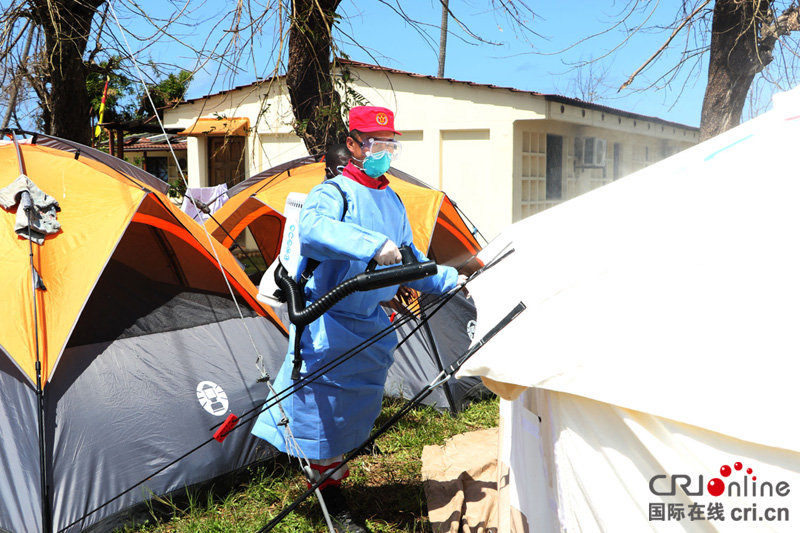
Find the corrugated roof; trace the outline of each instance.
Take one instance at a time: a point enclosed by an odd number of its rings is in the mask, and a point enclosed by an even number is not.
[[[169,151],[170,147],[174,150],[186,150],[187,146],[186,137],[180,136],[168,135],[171,141],[167,143],[164,134],[160,135],[146,136],[139,135],[126,136],[124,146],[125,151],[161,151],[159,150]]]
[[[417,78],[425,78],[439,82],[445,82],[470,86],[481,87],[498,90],[502,90],[542,97],[546,100],[587,109],[610,113],[628,118],[648,121],[673,127],[678,127],[693,131],[699,131],[699,128],[667,120],[657,117],[639,114],[599,104],[584,101],[577,98],[554,94],[549,94],[503,86],[458,80],[451,78],[420,74],[400,70],[346,59],[338,59],[337,62],[342,65],[407,76]],[[232,89],[225,90],[202,97],[186,100],[181,103],[191,103],[215,96],[226,94],[232,91],[245,89],[271,80],[263,79],[252,83],[238,86]]]

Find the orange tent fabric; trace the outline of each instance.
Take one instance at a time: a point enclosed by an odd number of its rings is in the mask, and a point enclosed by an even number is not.
[[[263,172],[228,190],[229,200],[206,223],[209,232],[226,247],[231,247],[247,228],[251,233],[262,255],[268,264],[272,262],[277,254],[282,233],[284,219],[282,214],[288,194],[292,192],[308,193],[313,187],[324,181],[325,165],[309,157],[296,160]],[[391,169],[387,175],[391,186],[404,203],[410,220],[415,244],[417,248],[439,263],[461,268],[461,273],[471,273],[481,265],[474,257],[481,247],[446,194],[429,186],[401,171]]]
[[[151,175],[136,171],[129,165],[115,169],[106,162],[98,160],[100,152],[84,150],[49,139],[34,143],[25,140],[19,144],[25,172],[39,188],[56,199],[62,208],[57,218],[62,227],[59,233],[48,237],[42,245],[32,244],[34,266],[44,281],[47,290],[33,291],[30,272],[31,248],[28,241],[14,234],[14,213],[0,211],[0,244],[3,260],[3,274],[0,278],[4,320],[0,321],[0,348],[8,353],[22,372],[35,383],[37,350],[42,364],[42,385],[47,382],[65,347],[83,306],[124,233],[132,226],[143,225],[162,229],[173,247],[190,246],[215,263],[220,262],[228,282],[236,294],[281,328],[281,323],[270,308],[265,308],[255,300],[256,289],[227,250],[205,234],[204,229],[183,213],[166,197],[164,185]],[[20,175],[17,152],[13,143],[4,141],[0,145],[0,188],[6,187]],[[226,283],[219,270],[198,265],[196,269],[182,272],[194,286],[215,286]],[[154,269],[153,275],[171,275],[166,270],[159,273]]]

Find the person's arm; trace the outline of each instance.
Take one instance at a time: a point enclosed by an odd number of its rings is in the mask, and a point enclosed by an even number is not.
[[[342,196],[336,187],[322,184],[312,189],[307,198],[299,217],[299,230],[302,255],[318,260],[358,260],[368,263],[387,241],[388,237],[380,233],[366,229],[358,225],[340,220],[343,212]]]
[[[436,294],[442,294],[454,288],[458,285],[458,274],[455,268],[447,266],[439,265],[436,274],[422,279],[407,283],[406,285],[421,292]],[[424,262],[429,260],[424,254],[417,249],[413,242],[413,236],[407,216],[404,214],[403,221],[403,237],[402,244],[409,244],[418,261]]]
[[[458,285],[458,274],[455,268],[449,266],[437,265],[437,274],[408,283],[406,285],[421,292],[433,294],[442,294],[454,288]],[[428,260],[411,242],[411,246],[419,261],[428,261]]]

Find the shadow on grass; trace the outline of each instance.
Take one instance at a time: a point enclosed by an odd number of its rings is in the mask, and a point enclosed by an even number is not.
[[[374,524],[384,525],[377,530],[394,532],[405,531],[430,531],[425,504],[425,498],[421,485],[399,483],[383,485],[374,487],[364,486],[344,486],[343,490],[349,507],[354,514]],[[314,522],[325,532],[324,519],[319,505],[315,497],[310,497],[306,503],[311,502],[311,506],[305,505],[299,508],[295,512]]]

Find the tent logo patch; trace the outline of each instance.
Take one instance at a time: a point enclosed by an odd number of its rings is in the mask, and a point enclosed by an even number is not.
[[[694,477],[686,474],[656,475],[650,479],[649,486],[651,494],[662,497],[662,501],[649,503],[649,521],[682,521],[713,520],[724,521],[726,517],[735,522],[744,521],[789,521],[789,509],[785,507],[764,507],[762,503],[773,503],[766,498],[782,498],[789,495],[790,487],[787,481],[770,482],[758,479],[752,468],[746,468],[738,461],[733,463],[733,468],[727,464],[723,464],[719,470],[720,477],[714,477],[705,484],[703,475]],[[713,498],[708,503],[694,502],[687,504],[680,502],[672,503],[663,501],[668,497],[679,495],[679,489],[687,496]],[[752,499],[759,498],[762,508],[755,502],[748,501],[744,502],[744,498]],[[723,497],[731,498],[728,502],[722,503]],[[741,472],[741,479],[735,474]]]
[[[467,334],[470,340],[474,340],[474,336],[476,328],[477,322],[476,324],[476,320],[470,320],[467,324]]]
[[[203,381],[198,384],[196,389],[198,400],[203,408],[212,415],[217,416],[222,416],[228,411],[228,399],[226,394],[220,386],[211,381]]]

